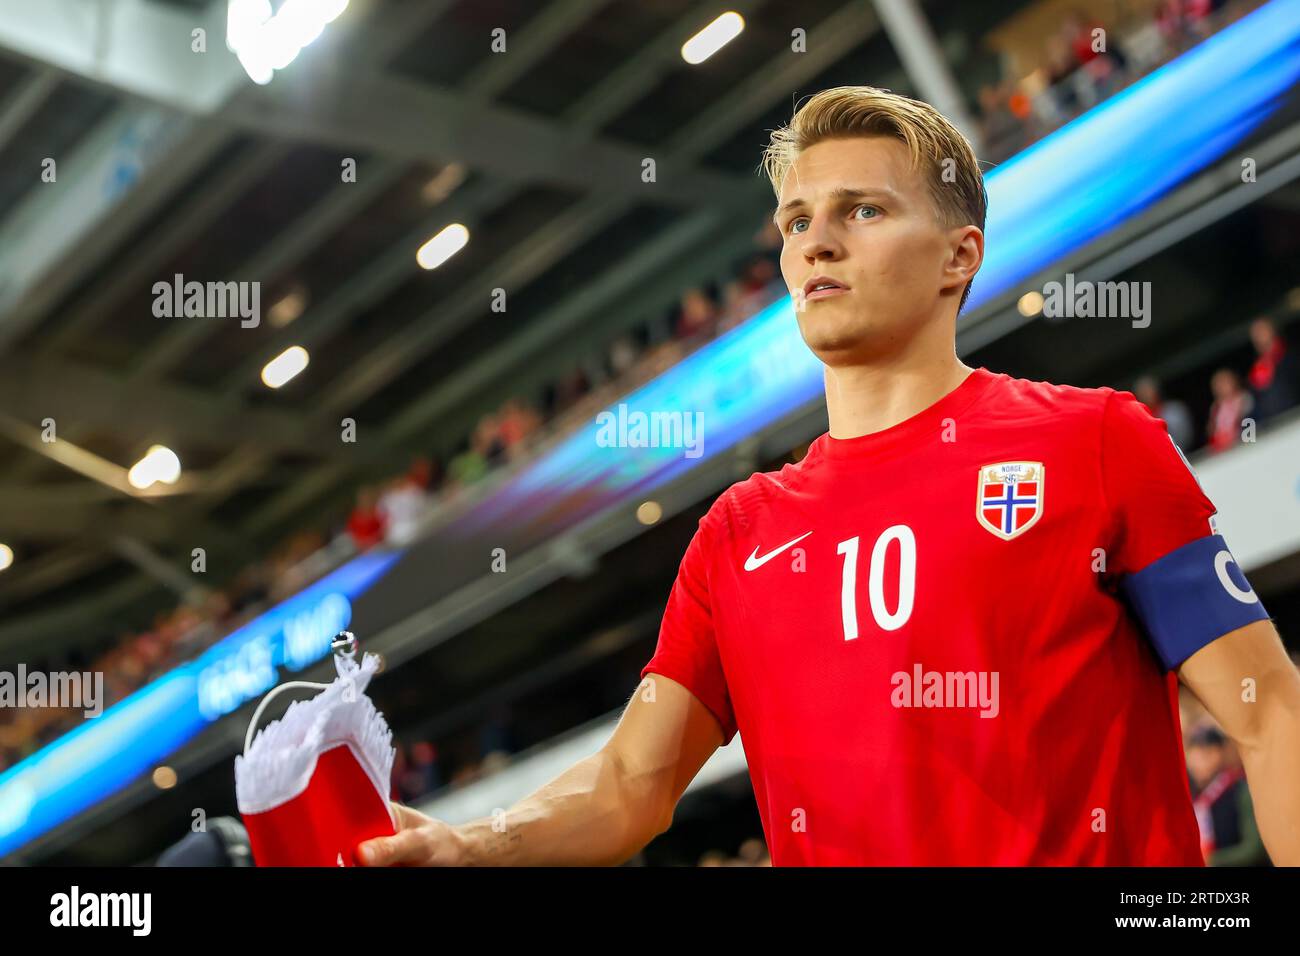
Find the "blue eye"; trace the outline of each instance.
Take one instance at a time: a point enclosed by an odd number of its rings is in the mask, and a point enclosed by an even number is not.
[[[800,217],[792,221],[789,225],[789,230],[792,234],[795,233],[794,227],[800,222],[804,221],[804,217]]]
[[[870,218],[875,218],[878,211],[876,207],[864,204],[856,207],[855,212],[862,210],[869,210],[874,214]]]

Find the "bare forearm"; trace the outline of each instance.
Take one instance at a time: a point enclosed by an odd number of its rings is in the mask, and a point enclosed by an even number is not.
[[[630,858],[661,829],[662,812],[651,781],[627,775],[607,751],[601,751],[580,762],[508,810],[456,827],[462,840],[466,865],[616,865]]]
[[[1270,733],[1257,748],[1243,749],[1242,756],[1260,835],[1273,863],[1280,866],[1300,866],[1300,714],[1289,714],[1288,719],[1273,721]]]

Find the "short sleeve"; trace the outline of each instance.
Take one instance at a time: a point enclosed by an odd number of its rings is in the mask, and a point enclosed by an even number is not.
[[[1183,455],[1169,436],[1164,422],[1151,415],[1129,392],[1109,395],[1102,426],[1101,482],[1111,515],[1111,537],[1106,550],[1107,570],[1119,576],[1131,607],[1163,665],[1172,671],[1203,647],[1227,633],[1269,616],[1215,526],[1216,511]]]
[[[1164,422],[1150,413],[1130,392],[1112,392],[1103,413],[1101,444],[1101,479],[1112,522],[1112,536],[1107,551],[1108,570],[1121,575],[1139,572],[1160,558],[1197,539],[1217,533],[1212,520],[1217,511],[1200,486],[1188,462],[1172,440]]]
[[[666,606],[654,655],[641,672],[642,679],[651,672],[668,678],[686,687],[713,715],[722,729],[724,746],[736,734],[737,728],[718,650],[709,582],[711,561],[717,533],[716,505],[700,522],[682,560]]]

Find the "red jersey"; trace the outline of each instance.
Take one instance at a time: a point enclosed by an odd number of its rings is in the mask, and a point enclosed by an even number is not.
[[[726,741],[740,733],[774,865],[1202,865],[1198,831],[1185,772],[1173,668],[1192,648],[1163,663],[1118,582],[1213,532],[1214,509],[1161,423],[1128,393],[1030,382],[978,368],[938,403],[894,427],[854,439],[817,438],[801,462],[739,482],[723,493],[698,525],[671,592],[655,654],[644,670],[682,683],[715,715]]]

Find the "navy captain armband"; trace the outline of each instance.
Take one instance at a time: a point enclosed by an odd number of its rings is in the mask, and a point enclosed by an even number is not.
[[[1198,650],[1226,633],[1256,621],[1268,619],[1268,614],[1229,551],[1222,536],[1216,534],[1197,539],[1173,551],[1123,580],[1123,587],[1154,648],[1167,669],[1173,670]]]

